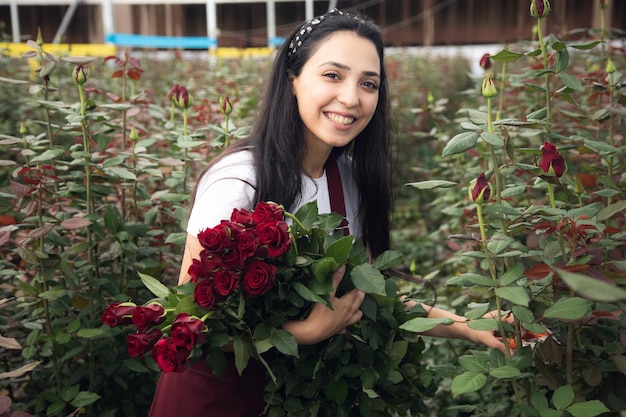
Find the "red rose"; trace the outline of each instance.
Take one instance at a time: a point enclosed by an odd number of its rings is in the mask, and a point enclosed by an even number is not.
[[[149,332],[143,333],[127,334],[127,341],[128,353],[130,357],[141,357],[153,347],[157,341],[161,338],[162,334],[161,330],[157,329],[154,329]]]
[[[191,282],[196,282],[207,277],[208,275],[204,268],[204,263],[197,259],[193,259],[191,264],[188,270],[188,274]]]
[[[220,224],[213,228],[208,228],[202,231],[198,235],[198,239],[203,248],[209,251],[220,251],[229,244],[230,238],[229,229],[222,224]]]
[[[289,232],[289,227],[285,221],[274,222],[268,221],[257,225],[257,231],[260,243],[268,249],[267,257],[274,258],[280,256],[289,250],[291,242],[291,236]]]
[[[186,360],[190,352],[182,348],[176,346],[173,342],[171,338],[165,338],[159,340],[152,349],[152,355],[161,370],[165,372],[170,372],[182,370],[186,363]]]
[[[111,304],[107,307],[103,313],[102,318],[102,323],[110,327],[115,327],[119,325],[124,325],[132,323],[132,319],[133,313],[137,307],[136,304],[129,302],[121,303],[123,302],[116,302]]]
[[[263,295],[273,287],[275,282],[276,267],[275,266],[259,260],[252,260],[248,265],[242,281],[242,288],[245,294],[251,297]]]
[[[541,147],[542,155],[537,165],[545,172],[550,175],[554,175],[560,178],[567,169],[565,161],[555,146],[547,142]]]
[[[214,285],[213,280],[209,279],[197,283],[194,289],[194,302],[202,307],[210,310],[214,309],[215,305],[218,301],[217,296]]]
[[[191,351],[197,342],[202,342],[201,337],[206,329],[206,325],[201,320],[196,317],[192,317],[185,313],[179,313],[172,324],[171,331],[171,337],[174,345],[183,348],[188,351]]]
[[[276,221],[284,221],[284,211],[281,205],[273,203],[264,202],[262,201],[257,204],[254,210],[253,215],[254,222],[257,224],[267,221],[271,220]]]
[[[222,269],[214,273],[213,278],[215,290],[221,296],[225,297],[238,289],[239,285],[239,274],[235,270],[231,269]]]
[[[137,306],[132,316],[132,322],[137,328],[139,332],[143,332],[151,327],[159,324],[165,320],[165,313],[164,308],[159,304],[155,303],[151,303],[144,306]]]
[[[246,227],[251,227],[254,223],[252,214],[250,211],[243,209],[234,209],[231,215],[231,222],[238,223]]]
[[[255,256],[259,247],[259,241],[257,232],[253,229],[246,229],[240,233],[237,237],[236,241],[233,242],[237,247],[244,263],[248,258]]]

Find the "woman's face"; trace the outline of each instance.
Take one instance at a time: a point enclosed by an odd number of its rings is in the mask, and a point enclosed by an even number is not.
[[[293,90],[297,100],[299,113],[303,122],[307,151],[328,155],[332,148],[345,146],[357,136],[369,123],[377,107],[381,77],[380,61],[375,45],[370,41],[350,31],[342,31],[331,35],[321,41],[315,51],[304,65],[300,74],[292,80]]]

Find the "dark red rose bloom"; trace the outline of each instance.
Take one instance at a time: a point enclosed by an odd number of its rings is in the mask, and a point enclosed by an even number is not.
[[[254,221],[257,225],[264,222],[271,220],[278,222],[284,220],[284,212],[283,208],[279,205],[274,203],[270,203],[261,201],[256,206],[253,212],[253,217]]]
[[[165,320],[165,313],[164,308],[159,304],[155,303],[151,303],[144,306],[137,306],[132,316],[132,322],[137,328],[139,332],[143,332],[151,327],[159,324]]]
[[[238,234],[237,240],[232,243],[237,246],[242,259],[244,261],[256,254],[259,246],[259,240],[257,231],[254,229],[247,229]]]
[[[267,221],[257,225],[257,232],[259,236],[260,244],[268,248],[267,256],[271,258],[275,258],[283,254],[289,250],[291,242],[291,236],[289,232],[289,227],[286,222],[282,221],[277,222]]]
[[[547,142],[541,147],[542,155],[537,165],[545,172],[549,174],[561,177],[566,170],[567,169],[565,161],[557,150],[555,146]]]
[[[168,94],[168,98],[171,100],[177,100],[180,88],[181,87],[177,84],[174,84],[172,88]]]
[[[486,70],[492,67],[492,61],[489,53],[485,53],[481,58],[479,62],[480,67]]]
[[[137,307],[136,304],[129,302],[121,303],[123,302],[116,302],[111,304],[107,307],[103,313],[102,318],[102,323],[110,327],[115,327],[121,325],[132,324],[132,317],[134,312]]]
[[[189,277],[191,282],[197,282],[197,281],[208,277],[208,273],[205,270],[203,266],[203,262],[197,259],[193,259],[191,264],[188,270]]]
[[[249,227],[253,226],[254,222],[252,214],[250,211],[243,209],[234,209],[231,215],[231,222],[238,223],[245,227]]]
[[[242,288],[245,294],[251,297],[263,295],[273,287],[275,282],[276,267],[275,266],[259,260],[252,260],[248,265],[242,281]]]
[[[209,251],[220,251],[229,244],[230,240],[230,236],[229,229],[222,223],[212,228],[208,228],[202,231],[198,235],[198,239],[203,248]]]
[[[239,287],[239,283],[240,279],[239,275],[235,270],[231,269],[223,269],[216,271],[213,275],[213,279],[216,293],[221,296],[225,297],[237,290]]]
[[[177,347],[173,342],[171,338],[165,338],[159,340],[152,349],[152,354],[153,358],[163,372],[173,372],[182,370],[186,364],[186,360],[190,352],[181,347]]]
[[[130,357],[143,357],[143,355],[152,349],[156,342],[160,339],[162,335],[162,331],[159,329],[154,329],[146,333],[127,334],[127,342],[128,352]]]
[[[480,204],[489,200],[491,191],[491,188],[487,179],[484,173],[481,173],[477,179],[470,186],[469,190],[470,198],[475,202]]]
[[[230,247],[226,249],[221,258],[221,261],[226,265],[226,269],[238,269],[242,268],[244,264],[246,259],[241,252],[235,241],[232,242]]]
[[[191,351],[197,342],[201,343],[206,329],[206,325],[201,320],[196,317],[193,317],[186,313],[181,313],[176,316],[171,328],[171,336],[173,344],[186,350]]]
[[[217,294],[215,290],[214,284],[212,279],[208,279],[197,283],[194,289],[194,302],[200,306],[207,309],[211,310],[215,308],[216,303],[218,302],[218,298]]]

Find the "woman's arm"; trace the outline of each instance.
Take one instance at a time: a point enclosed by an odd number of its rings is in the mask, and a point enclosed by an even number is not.
[[[475,343],[483,344],[488,347],[499,349],[504,352],[505,348],[500,338],[496,337],[492,331],[475,330],[470,328],[467,323],[467,319],[449,311],[427,305],[421,304],[424,309],[427,313],[427,318],[447,318],[452,319],[455,323],[448,325],[441,324],[421,334],[427,336],[463,339]],[[409,309],[418,303],[412,300],[406,300],[405,304]],[[486,314],[495,318],[494,312]],[[508,316],[507,321],[513,318]]]

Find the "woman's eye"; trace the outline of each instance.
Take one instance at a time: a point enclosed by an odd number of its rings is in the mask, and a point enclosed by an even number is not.
[[[368,88],[376,90],[378,89],[378,85],[376,83],[369,81],[367,81],[362,84]]]
[[[335,73],[328,73],[324,74],[324,76],[332,79],[338,79],[339,77],[339,75]]]

